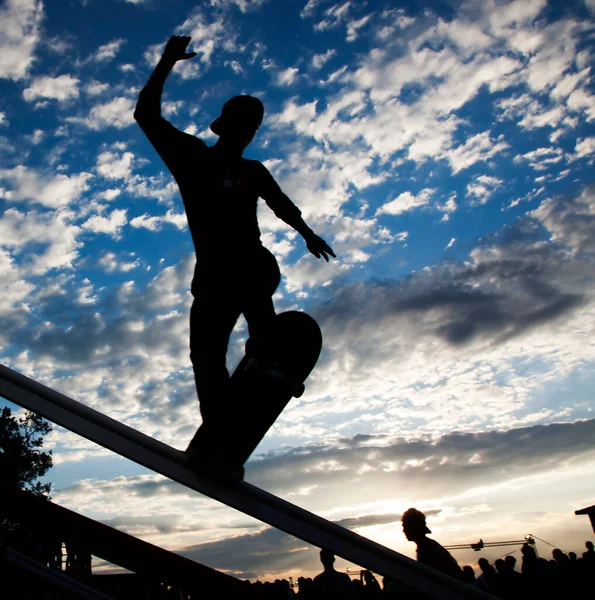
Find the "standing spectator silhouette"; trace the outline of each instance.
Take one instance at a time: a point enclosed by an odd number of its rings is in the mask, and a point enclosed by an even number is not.
[[[500,577],[494,566],[485,558],[481,557],[478,562],[478,565],[482,573],[477,579],[478,588],[491,594],[499,596],[502,587],[500,581]]]
[[[511,599],[520,599],[526,597],[525,592],[524,579],[521,573],[515,570],[517,559],[512,555],[507,555],[504,560],[504,566],[502,570],[501,575],[503,581],[503,585],[508,592]]]
[[[458,579],[463,579],[463,575],[462,570],[453,556],[435,540],[427,537],[431,531],[426,524],[426,518],[424,514],[414,508],[409,508],[402,516],[402,521],[403,531],[407,539],[416,543],[417,547],[417,560],[422,563]]]
[[[582,558],[588,561],[595,561],[595,549],[592,541],[586,541],[584,546],[588,549],[583,553]],[[595,564],[592,562],[590,562],[590,564]]]
[[[310,597],[316,600],[355,600],[355,590],[350,578],[347,574],[337,572],[334,567],[335,557],[333,553],[325,548],[320,551],[320,560],[325,570],[315,577],[311,589],[312,593]]]
[[[367,600],[373,600],[381,596],[382,590],[379,583],[374,575],[368,570],[360,571],[361,583],[360,597]]]
[[[190,353],[203,422],[216,423],[217,430],[224,430],[232,411],[228,394],[229,374],[225,364],[229,337],[241,313],[246,318],[254,356],[258,360],[258,336],[275,316],[272,297],[280,281],[280,272],[276,259],[261,243],[256,211],[258,198],[263,198],[276,215],[302,235],[308,249],[314,256],[328,260],[334,253],[324,240],[315,234],[302,219],[301,212],[282,191],[267,169],[260,162],[243,158],[242,154],[252,140],[263,120],[264,108],[260,99],[246,95],[233,97],[224,104],[221,114],[209,127],[220,138],[211,148],[201,140],[177,129],[161,116],[161,94],[167,78],[177,61],[192,59],[197,53],[186,51],[191,37],[173,35],[167,43],[163,54],[138,98],[134,117],[176,180],[182,197],[197,258],[191,290],[194,298],[190,316]],[[235,465],[226,464],[223,439],[223,448],[202,448],[197,440],[192,441],[187,451],[197,466],[212,467],[215,471],[234,469]]]
[[[538,557],[536,552],[532,545],[526,543],[520,548],[523,556],[522,565],[522,572],[527,592],[531,597],[547,599],[554,598],[555,593],[550,567],[547,561]]]
[[[477,582],[476,578],[475,573],[472,567],[467,565],[462,568],[462,580],[467,583],[477,588]]]

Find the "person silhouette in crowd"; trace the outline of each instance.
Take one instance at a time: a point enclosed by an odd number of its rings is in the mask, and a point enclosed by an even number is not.
[[[317,600],[355,600],[355,589],[348,574],[337,572],[334,567],[335,557],[333,553],[327,549],[320,550],[320,560],[324,568],[323,572],[316,576],[313,580],[311,591],[311,597]]]
[[[272,297],[280,281],[280,271],[275,257],[262,245],[257,218],[257,201],[261,197],[278,217],[298,232],[304,239],[307,248],[315,257],[327,260],[335,255],[329,245],[309,228],[296,205],[285,195],[264,165],[258,161],[243,158],[243,152],[253,139],[263,120],[264,108],[261,100],[249,95],[234,96],[225,103],[219,116],[209,126],[219,138],[211,148],[203,141],[174,127],[161,115],[161,98],[164,84],[175,63],[193,58],[197,53],[186,51],[191,38],[186,36],[172,36],[166,44],[163,54],[139,96],[133,116],[177,182],[184,205],[197,260],[191,290],[194,299],[190,314],[190,353],[203,422],[226,424],[229,420],[230,402],[228,395],[229,372],[226,367],[226,356],[229,338],[239,316],[243,314],[247,322],[252,351],[256,361],[259,357],[258,336],[275,316]],[[199,443],[191,443],[187,451],[197,465],[210,463],[218,470],[229,465],[219,464],[217,448],[201,448]]]
[[[380,585],[373,573],[368,570],[362,570],[360,573],[360,582],[361,584],[360,597],[369,600],[377,598],[383,593]],[[351,583],[355,583],[355,580]]]
[[[463,580],[463,575],[462,570],[453,556],[435,540],[427,537],[431,530],[427,527],[425,514],[414,508],[409,508],[402,516],[402,525],[405,536],[408,540],[416,543],[417,547],[417,560],[420,562],[451,576]]]
[[[500,582],[500,577],[496,569],[487,559],[482,557],[478,562],[479,567],[482,572],[477,579],[478,588],[494,595],[498,595],[501,592],[502,586]]]
[[[477,582],[475,572],[471,566],[465,565],[462,569],[462,580],[467,583],[477,588]]]
[[[593,542],[589,541],[585,541],[585,546],[587,550],[583,553],[582,558],[586,560],[586,561],[590,561],[590,565],[594,563],[591,561],[595,561],[595,551],[594,547]]]
[[[521,549],[521,552],[523,556],[521,572],[523,576],[526,588],[537,598],[553,598],[555,593],[551,571],[548,561],[538,556],[533,546],[525,542]]]

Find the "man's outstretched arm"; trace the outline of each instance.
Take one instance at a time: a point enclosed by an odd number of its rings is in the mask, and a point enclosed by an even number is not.
[[[187,54],[186,50],[191,38],[187,36],[171,36],[165,47],[164,52],[144,88],[141,90],[134,114],[135,119],[144,130],[144,125],[161,119],[161,98],[164,84],[169,74],[178,60],[187,60],[197,55],[193,52]]]
[[[324,258],[328,263],[330,255],[335,258],[337,257],[330,246],[308,226],[301,216],[301,212],[295,204],[284,194],[279,186],[263,164],[262,166],[262,188],[260,194],[270,208],[274,211],[275,215],[293,228],[304,238],[308,249],[312,254],[318,258]]]

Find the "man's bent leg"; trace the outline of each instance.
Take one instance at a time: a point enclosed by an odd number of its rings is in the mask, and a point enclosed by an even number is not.
[[[242,297],[242,311],[247,323],[250,338],[254,338],[269,325],[276,315],[273,303],[272,297],[280,282],[281,276],[277,261],[273,255],[263,247],[253,262],[254,268],[250,274],[250,279],[245,282]]]

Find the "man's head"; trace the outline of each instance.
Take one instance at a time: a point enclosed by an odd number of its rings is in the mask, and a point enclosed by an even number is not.
[[[483,573],[490,573],[496,570],[492,566],[487,559],[482,557],[478,561],[478,565],[480,569],[481,569]]]
[[[320,552],[320,560],[326,571],[327,570],[332,569],[335,561],[335,556],[330,550],[326,549],[322,549]]]
[[[402,516],[402,521],[403,531],[406,537],[410,541],[415,541],[425,536],[426,534],[431,532],[426,524],[426,517],[422,512],[414,508],[409,508]]]
[[[226,144],[230,144],[243,150],[252,140],[263,119],[264,113],[264,107],[262,103],[258,98],[248,95],[241,95],[230,98],[224,105],[220,116],[211,123],[210,128],[215,134],[219,136],[221,141]]]

